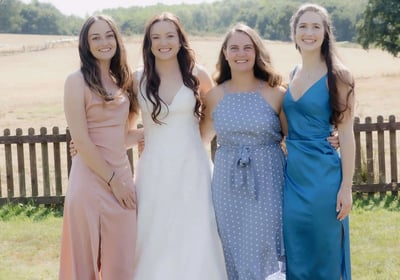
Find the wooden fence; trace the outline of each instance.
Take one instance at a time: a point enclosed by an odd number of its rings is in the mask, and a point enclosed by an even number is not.
[[[69,148],[67,144],[70,140],[69,130],[60,134],[58,127],[53,127],[52,134],[48,134],[46,128],[41,128],[39,134],[35,134],[34,128],[30,128],[27,135],[23,135],[22,129],[16,129],[15,135],[11,135],[10,129],[5,129],[3,134],[0,138],[0,205],[10,202],[16,202],[25,203],[30,201],[40,204],[63,204],[71,163],[71,159],[69,155]],[[360,123],[360,119],[355,117],[354,126],[356,145],[356,166],[353,184],[353,192],[360,193],[373,193],[380,192],[383,196],[389,191],[398,196],[399,186],[398,178],[399,170],[398,166],[400,122],[397,122],[392,114],[386,122],[382,116],[377,117],[377,122],[373,123],[371,118],[367,117],[364,123]],[[137,153],[131,149],[127,151],[131,163],[132,171]]]

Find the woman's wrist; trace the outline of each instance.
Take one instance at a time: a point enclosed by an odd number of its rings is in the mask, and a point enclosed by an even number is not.
[[[110,188],[111,186],[111,182],[113,179],[115,175],[115,173],[113,170],[112,173],[108,180],[107,179],[107,184]]]

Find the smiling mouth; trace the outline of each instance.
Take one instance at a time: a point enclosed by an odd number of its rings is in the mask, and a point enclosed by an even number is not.
[[[158,52],[164,53],[168,52],[172,49],[168,48],[163,48],[158,50],[160,51]]]
[[[112,50],[112,48],[103,48],[98,50],[100,51],[98,52],[108,52]]]

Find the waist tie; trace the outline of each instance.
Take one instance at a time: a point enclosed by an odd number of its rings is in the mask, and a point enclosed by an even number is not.
[[[236,189],[241,188],[247,189],[248,191],[255,200],[258,200],[259,189],[256,180],[256,173],[252,159],[252,151],[262,148],[266,148],[268,146],[265,144],[261,144],[259,145],[246,145],[240,146],[220,145],[219,148],[232,150],[236,152],[233,163],[232,163],[230,172],[231,182],[231,187]]]

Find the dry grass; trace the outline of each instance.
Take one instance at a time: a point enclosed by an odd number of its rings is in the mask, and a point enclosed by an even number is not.
[[[42,126],[48,127],[59,126],[62,130],[66,125],[63,110],[63,84],[66,76],[79,67],[78,54],[76,44],[34,52],[27,52],[10,55],[0,56],[0,71],[2,75],[2,81],[0,85],[0,128],[11,128],[13,133],[19,127],[25,130],[30,127],[38,129]],[[355,75],[357,100],[356,115],[362,117],[371,116],[375,119],[380,114],[386,117],[392,114],[399,116],[400,106],[396,106],[400,100],[400,59],[394,58],[387,53],[377,50],[366,51],[359,48],[351,48],[341,47],[339,51],[344,61]],[[271,53],[275,67],[286,77],[295,64],[299,61],[300,57],[291,43],[267,42],[267,46]],[[222,38],[192,38],[192,46],[197,55],[198,62],[204,65],[212,74]],[[27,43],[36,44],[62,39],[58,36],[45,36],[33,35],[28,37],[19,35],[0,34],[0,42],[7,45],[17,47]],[[140,51],[141,46],[139,37],[135,37],[126,39],[126,45],[130,62],[133,68],[141,64]],[[0,44],[0,54],[3,49]]]
[[[26,134],[28,127],[33,127],[37,132],[42,125],[50,131],[52,126],[59,126],[61,131],[66,127],[63,111],[63,84],[66,76],[79,67],[78,53],[75,45],[67,45],[38,52],[30,52],[1,56],[4,49],[20,50],[22,45],[30,46],[41,45],[49,41],[63,39],[58,36],[27,36],[0,34],[0,69],[2,79],[0,83],[0,129],[11,128],[13,134],[16,128],[22,128]],[[0,254],[0,279],[15,279],[55,279],[58,267],[59,237],[61,230],[61,218],[55,218],[46,223],[27,222],[17,223],[0,223],[6,236],[17,236],[0,244],[4,254]],[[369,115],[375,120],[377,115],[382,115],[386,118],[392,114],[400,117],[400,59],[395,59],[388,54],[378,50],[365,51],[358,48],[342,48],[338,49],[344,61],[356,76],[357,94],[356,115],[363,119]],[[381,274],[369,268],[369,264],[362,264],[365,257],[370,251],[366,246],[372,242],[368,239],[361,239],[357,231],[357,218],[352,220],[356,235],[353,239],[354,275],[357,279],[389,279],[376,276]],[[291,43],[266,42],[278,70],[287,78],[292,67],[301,59]],[[197,55],[198,61],[212,73],[222,38],[192,38],[192,45]],[[125,40],[132,68],[140,64],[140,38],[135,37]],[[398,268],[398,258],[391,261],[382,260],[379,264],[393,264],[392,270]],[[31,242],[37,235],[46,244]],[[368,224],[371,219],[367,218],[362,224]],[[382,245],[375,247],[384,252]],[[396,213],[392,213],[394,219],[398,219]],[[363,225],[361,231],[368,232]],[[394,275],[391,270],[388,275]],[[0,166],[4,169],[4,162]],[[21,232],[18,236],[14,232]]]

